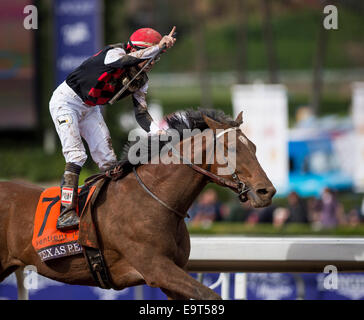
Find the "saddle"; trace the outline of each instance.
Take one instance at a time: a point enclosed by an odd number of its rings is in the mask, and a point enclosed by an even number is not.
[[[99,287],[108,289],[112,287],[101,250],[93,213],[93,207],[101,190],[105,187],[111,178],[105,174],[100,174],[89,177],[83,186],[79,188],[78,206],[76,210],[80,217],[80,224],[78,230],[59,231],[56,227],[57,220],[60,213],[60,205],[61,187],[52,187],[43,191],[39,199],[34,222],[32,245],[43,262],[50,260],[83,253],[88,264],[89,268],[96,283]]]
[[[79,245],[77,241],[79,237],[79,230],[59,231],[56,227],[57,220],[60,213],[61,202],[60,204],[61,188],[59,187],[52,187],[43,191],[38,202],[38,204],[35,216],[32,243],[39,256],[42,261],[45,261],[66,256],[82,253],[82,249]],[[95,189],[96,188],[79,188],[79,201],[76,210],[80,215],[89,199],[88,196],[91,196]]]

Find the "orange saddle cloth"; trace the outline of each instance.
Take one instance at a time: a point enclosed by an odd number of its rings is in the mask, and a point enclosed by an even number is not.
[[[54,259],[66,256],[78,254],[82,253],[82,248],[78,241],[79,233],[79,229],[64,231],[60,231],[56,229],[57,220],[60,214],[61,200],[61,187],[52,187],[43,191],[40,197],[37,207],[35,216],[32,243],[33,246],[42,261]],[[95,189],[94,187],[91,187],[88,193],[79,197],[79,206],[76,208],[79,215],[83,208],[85,208]],[[78,191],[80,195],[81,189],[79,187]],[[82,209],[78,209],[80,205]]]

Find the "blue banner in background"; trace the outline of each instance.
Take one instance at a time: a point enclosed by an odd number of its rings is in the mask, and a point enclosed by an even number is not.
[[[246,279],[246,287],[240,286],[238,288],[239,292],[245,291],[245,296],[247,300],[293,300],[297,299],[314,300],[364,300],[364,273],[338,273],[337,288],[327,289],[324,284],[327,274],[321,273],[317,274],[313,273],[305,274],[293,273],[248,273]],[[32,300],[65,300],[133,300],[137,299],[152,300],[165,300],[167,296],[158,288],[153,288],[146,285],[135,287],[126,288],[120,291],[110,290],[106,290],[99,288],[64,284],[38,275],[37,282],[37,288],[29,290],[29,298]],[[7,299],[17,299],[16,277],[13,273],[0,284],[0,300]],[[242,298],[236,296],[236,274],[230,273],[229,299],[233,300]],[[203,280],[204,285],[209,286],[213,285],[219,278],[219,273],[205,273]],[[222,295],[221,284],[213,290],[218,294]],[[191,274],[195,279],[198,274]]]
[[[103,30],[102,21],[102,2],[99,0],[55,0],[53,9],[54,11],[54,31],[55,63],[56,86],[63,82],[69,74],[85,60],[101,49],[103,44],[102,35]]]

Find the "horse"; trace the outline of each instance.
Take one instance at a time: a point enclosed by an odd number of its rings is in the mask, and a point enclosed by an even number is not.
[[[161,289],[169,299],[221,300],[218,294],[189,275],[186,268],[190,252],[190,239],[185,220],[187,211],[207,183],[214,182],[230,188],[237,193],[241,201],[249,201],[253,207],[262,207],[270,205],[276,190],[256,158],[256,147],[241,130],[242,121],[242,113],[234,120],[221,111],[200,109],[177,112],[165,117],[168,126],[181,134],[186,129],[209,130],[210,134],[203,140],[202,146],[192,153],[192,161],[185,163],[161,163],[133,164],[126,159],[119,162],[126,172],[123,178],[110,181],[99,195],[95,203],[94,213],[103,255],[114,291],[129,287],[144,284]],[[34,216],[42,188],[36,185],[12,181],[0,182],[0,282],[15,271],[30,265],[35,266],[38,274],[57,281],[73,285],[97,286],[82,254],[42,262],[32,245],[32,239]],[[236,159],[236,172],[219,175],[218,171],[223,166],[217,163],[218,148],[214,149],[212,156],[215,160],[208,164],[208,155],[202,156],[202,163],[198,165],[193,163],[196,155],[207,149],[208,145],[213,142],[222,144],[223,152],[232,151]],[[171,155],[171,151],[179,151],[181,160],[186,156],[182,147],[186,139],[177,143],[165,156]],[[229,146],[227,137],[230,132],[235,132],[235,147]],[[201,132],[190,136],[192,148]],[[147,185],[150,195],[142,187]]]

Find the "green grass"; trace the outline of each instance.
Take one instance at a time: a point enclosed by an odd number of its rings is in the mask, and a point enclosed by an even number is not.
[[[33,146],[35,147],[25,147],[17,149],[13,148],[2,149],[0,152],[0,179],[8,180],[17,179],[24,179],[35,183],[39,183],[53,181],[60,181],[64,171],[65,161],[60,149],[54,155],[49,155],[44,152],[41,147]],[[97,172],[95,165],[89,161],[87,165],[82,169],[80,177],[80,184],[82,184],[87,177]]]
[[[201,105],[201,95],[200,88],[192,87],[181,87],[177,88],[154,88],[150,90],[150,98],[160,101],[164,109],[165,114],[167,114],[179,110],[183,110],[191,108],[197,109],[196,108]],[[232,115],[232,110],[231,95],[230,88],[220,87],[213,87],[211,91],[211,99],[213,103],[213,108],[222,110],[226,113]]]
[[[313,60],[316,50],[316,46],[318,26],[321,22],[321,12],[309,9],[303,9],[284,12],[274,12],[272,20],[278,68],[283,69],[311,69],[313,65]],[[339,30],[328,30],[328,46],[325,64],[325,68],[352,68],[364,66],[364,61],[358,56],[353,56],[351,49],[352,45],[356,44],[363,54],[364,50],[363,42],[364,36],[362,31],[364,27],[364,21],[360,14],[339,6]],[[207,21],[206,30],[207,62],[209,71],[218,71],[235,70],[238,59],[236,51],[237,37],[236,23],[231,19],[224,21]],[[182,35],[178,40],[175,47],[170,50],[163,58],[158,66],[159,72],[182,72],[194,70],[196,58],[195,53],[196,46],[193,31]],[[263,70],[267,68],[266,46],[263,39],[261,18],[256,15],[248,16],[247,33],[247,70]]]
[[[190,108],[195,108],[201,105],[201,96],[200,89],[195,87],[183,87],[175,88],[150,88],[150,98],[160,101],[164,109],[165,114],[178,110],[182,110]],[[319,114],[321,116],[335,114],[341,116],[345,116],[349,114],[350,108],[350,97],[343,96],[339,93],[332,92],[328,92],[323,95],[320,107]],[[229,87],[212,87],[211,92],[211,97],[214,108],[222,110],[231,116],[233,112],[231,96],[231,91]],[[308,105],[310,101],[310,97],[308,95],[292,93],[288,95],[289,122],[292,123],[294,122],[295,113],[299,106]]]

